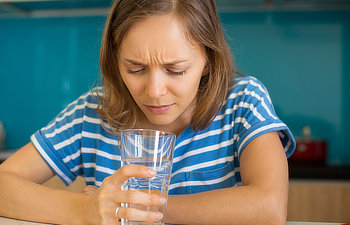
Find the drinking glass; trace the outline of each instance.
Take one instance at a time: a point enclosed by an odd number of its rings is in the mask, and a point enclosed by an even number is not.
[[[167,199],[168,195],[168,190],[170,181],[172,165],[173,154],[176,136],[174,134],[167,132],[155,130],[139,129],[130,129],[121,131],[121,164],[122,166],[130,164],[141,165],[146,166],[156,171],[157,173],[153,178],[144,178],[130,177],[122,186],[122,190],[137,190],[148,193],[156,193]],[[128,203],[123,203],[121,207],[128,207],[140,209],[148,211],[159,211],[165,215],[167,203],[161,206],[144,206]],[[156,225],[164,225],[164,219],[155,223],[149,223],[130,221],[121,218],[121,224],[124,225],[130,224],[135,225],[151,224]]]

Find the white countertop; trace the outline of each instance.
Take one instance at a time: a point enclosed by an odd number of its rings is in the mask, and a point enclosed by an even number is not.
[[[12,219],[1,217],[0,218],[0,224],[3,225],[43,225],[43,223],[37,223],[24,221]],[[317,222],[299,222],[289,221],[285,224],[288,225],[341,225],[341,223],[335,223]]]

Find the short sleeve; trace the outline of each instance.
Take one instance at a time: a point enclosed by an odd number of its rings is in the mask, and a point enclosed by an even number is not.
[[[285,123],[280,120],[276,114],[270,97],[267,90],[260,81],[253,77],[246,77],[237,81],[233,89],[229,98],[232,102],[233,107],[236,107],[235,114],[235,122],[234,131],[239,138],[236,143],[236,147],[238,150],[238,155],[240,156],[247,144],[259,136],[269,132],[277,131],[285,151],[287,157],[289,157],[293,152],[295,148],[295,140],[290,130]]]
[[[81,147],[81,142],[84,120],[88,105],[95,104],[97,100],[93,98],[89,93],[83,95],[64,109],[60,114],[45,127],[39,130],[31,136],[31,140],[39,153],[47,163],[53,170],[64,182],[67,185],[71,184],[77,176],[82,175],[81,164],[82,166]]]

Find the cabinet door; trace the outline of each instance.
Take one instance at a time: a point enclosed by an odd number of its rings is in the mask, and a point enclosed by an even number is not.
[[[288,216],[288,221],[315,221],[338,222],[350,222],[350,182],[336,181],[292,181],[290,182],[289,191]]]

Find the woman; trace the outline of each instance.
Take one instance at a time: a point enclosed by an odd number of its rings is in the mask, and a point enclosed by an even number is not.
[[[183,1],[179,0],[115,0],[107,20],[101,48],[100,62],[102,75],[102,88],[98,88],[92,93],[87,93],[71,104],[50,123],[32,136],[31,141],[0,166],[0,215],[28,220],[64,224],[116,224],[119,218],[140,221],[153,222],[165,217],[166,223],[179,224],[285,224],[288,194],[288,170],[286,158],[294,149],[294,140],[288,128],[275,114],[271,101],[265,88],[259,81],[252,77],[234,78],[233,60],[221,29],[214,1],[210,0]],[[121,184],[129,177],[154,177],[154,171],[140,166],[125,166],[120,169],[119,131],[127,128],[143,128],[169,131],[177,135],[172,175],[166,216],[160,213],[120,207],[120,202],[126,202],[145,205],[162,205],[166,201],[159,196],[135,191],[120,191]],[[85,195],[56,190],[39,185],[56,174],[68,185],[78,176],[84,176],[88,186]]]

